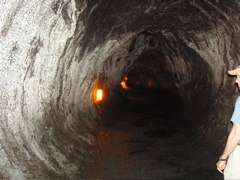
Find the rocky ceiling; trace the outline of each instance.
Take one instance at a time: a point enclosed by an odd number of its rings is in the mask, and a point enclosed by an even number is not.
[[[188,124],[195,133],[197,139],[215,144],[225,139],[227,134],[222,135],[227,129],[226,124],[231,114],[234,100],[237,94],[233,78],[228,77],[226,73],[228,69],[235,68],[239,63],[239,1],[209,0],[136,0],[132,1],[126,0],[87,1],[81,0],[54,0],[50,1],[38,0],[27,1],[21,0],[1,0],[0,5],[1,18],[0,25],[0,49],[1,53],[0,74],[1,78],[0,89],[1,122],[0,127],[1,144],[0,149],[0,170],[2,178],[77,178],[81,177],[88,162],[88,154],[94,154],[94,150],[97,146],[97,137],[106,124],[112,124],[112,120],[105,119],[106,112],[111,112],[114,108],[123,98],[120,83],[124,75],[132,76],[134,81],[148,76],[155,80],[157,86],[161,89],[177,95],[182,100],[180,121]],[[103,88],[108,94],[108,99],[100,107],[93,103],[93,91],[97,86]]]

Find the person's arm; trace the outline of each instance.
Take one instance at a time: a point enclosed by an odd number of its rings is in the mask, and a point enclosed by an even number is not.
[[[240,125],[239,125],[235,123],[234,123],[231,131],[228,137],[228,139],[226,145],[226,146],[223,153],[221,157],[223,159],[227,159],[228,157],[236,147],[237,146],[239,141],[240,141]],[[217,166],[217,170],[221,173],[223,173],[223,169],[224,170],[226,165],[226,161],[221,161],[219,160],[216,165]]]

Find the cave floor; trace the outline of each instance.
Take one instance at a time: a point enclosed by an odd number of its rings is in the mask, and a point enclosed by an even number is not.
[[[126,109],[110,117],[115,119],[115,124],[107,130],[100,131],[98,142],[98,148],[93,165],[91,168],[91,172],[87,177],[96,179],[149,179],[172,180],[180,180],[184,179],[195,180],[219,180],[223,179],[223,176],[217,172],[215,164],[216,164],[217,155],[211,151],[197,145],[189,134],[187,136],[183,127],[178,126],[174,119],[163,115],[160,116],[148,111],[134,111],[134,109],[142,103],[138,103],[134,105],[130,103],[123,109]]]

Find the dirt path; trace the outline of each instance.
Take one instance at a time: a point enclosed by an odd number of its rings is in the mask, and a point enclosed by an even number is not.
[[[217,172],[215,164],[218,157],[216,153],[210,152],[209,150],[201,148],[197,145],[196,140],[192,140],[190,136],[185,134],[185,125],[178,122],[174,117],[178,117],[181,110],[181,101],[177,96],[167,92],[159,93],[135,90],[129,91],[127,96],[128,100],[123,107],[118,108],[119,112],[113,113],[110,119],[116,123],[104,131],[100,132],[98,142],[98,149],[91,168],[91,173],[86,176],[90,179],[136,179],[181,180],[220,180],[224,177]]]
[[[147,118],[146,114],[123,113],[118,115],[118,120],[114,127],[105,132],[101,132],[99,143],[98,157],[93,168],[93,172],[88,178],[111,179],[146,179],[175,180],[193,180],[220,180],[224,178],[215,169],[216,158],[207,151],[202,150],[192,143],[190,137],[185,136],[183,130],[178,127],[170,120],[167,121],[159,118]]]

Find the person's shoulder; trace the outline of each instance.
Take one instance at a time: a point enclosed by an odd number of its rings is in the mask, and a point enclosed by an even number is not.
[[[238,96],[236,100],[236,103],[234,104],[240,104],[240,96]]]

